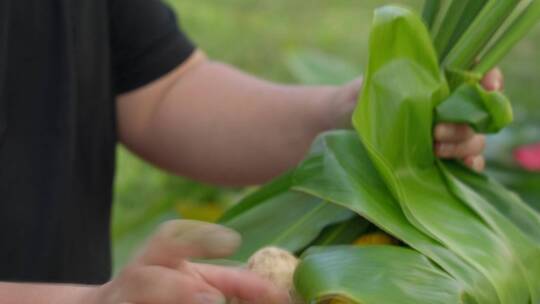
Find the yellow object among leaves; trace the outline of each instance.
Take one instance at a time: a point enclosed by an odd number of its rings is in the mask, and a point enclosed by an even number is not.
[[[214,222],[224,213],[224,208],[221,204],[215,203],[194,202],[190,201],[180,201],[176,206],[176,210],[180,215],[184,219],[196,220],[201,221],[210,222]]]
[[[394,245],[398,244],[398,241],[394,238],[387,234],[383,232],[372,232],[374,233],[370,233],[363,235],[354,242],[353,244],[358,246],[381,245]]]

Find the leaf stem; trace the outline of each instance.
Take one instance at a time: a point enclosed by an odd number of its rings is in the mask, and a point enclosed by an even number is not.
[[[434,44],[436,49],[440,56],[445,51],[457,25],[463,20],[462,16],[466,8],[472,0],[463,0],[461,1],[453,1],[450,5],[449,9],[447,10],[443,19],[442,24],[434,38]]]
[[[473,64],[476,58],[482,51],[496,32],[519,3],[521,0],[489,0],[480,13],[449,53],[443,64],[448,67],[454,69],[469,69]]]
[[[441,27],[434,40],[435,46],[439,54],[440,60],[442,62],[448,54],[453,46],[461,37],[473,22],[484,7],[488,0],[470,0],[466,1],[462,0],[463,1],[453,1],[448,11],[447,12],[443,22],[444,27]]]
[[[521,13],[513,22],[505,32],[496,42],[493,48],[488,51],[483,57],[478,65],[474,68],[474,72],[484,74],[494,67],[523,37],[540,21],[540,1],[536,0],[533,0]]]
[[[438,14],[441,7],[441,0],[426,0],[424,7],[423,14],[423,18],[428,28],[428,29],[432,29]]]

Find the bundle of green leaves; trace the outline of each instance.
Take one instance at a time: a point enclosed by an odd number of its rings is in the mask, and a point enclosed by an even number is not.
[[[479,132],[491,133],[499,131],[513,119],[510,103],[502,93],[486,91],[477,83],[527,32],[540,19],[540,1],[490,0],[450,1],[427,1],[423,20],[410,10],[394,6],[385,6],[376,11],[370,41],[370,57],[363,90],[353,120],[354,130],[331,131],[320,136],[303,162],[295,169],[258,190],[227,212],[220,222],[241,232],[245,243],[234,259],[245,262],[256,250],[271,245],[283,248],[302,256],[294,278],[296,290],[306,302],[323,302],[335,299],[357,303],[415,303],[540,304],[540,214],[503,186],[484,175],[471,171],[456,161],[441,161],[434,157],[432,131],[435,122],[466,122]],[[400,241],[399,245],[352,246],[351,242],[374,227],[384,231]]]

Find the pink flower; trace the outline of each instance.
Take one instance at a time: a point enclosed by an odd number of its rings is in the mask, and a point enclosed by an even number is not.
[[[514,150],[514,159],[518,162],[520,166],[527,170],[532,171],[540,171],[540,143],[529,145],[520,147]]]

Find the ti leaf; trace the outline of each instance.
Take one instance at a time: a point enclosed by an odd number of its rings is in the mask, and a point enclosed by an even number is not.
[[[242,202],[236,210],[244,211],[233,215],[229,214],[221,223],[240,232],[244,243],[231,259],[241,261],[245,261],[260,248],[268,246],[276,246],[293,252],[300,251],[317,238],[323,229],[331,225],[349,220],[355,216],[353,212],[345,208],[332,204],[320,199],[297,192],[289,191],[282,191],[266,199],[264,195],[254,197],[262,200],[256,201],[253,196],[248,197],[246,201]],[[280,183],[270,185],[279,189]],[[262,190],[265,191],[272,190],[271,187]]]
[[[464,123],[469,125],[476,131],[480,133],[496,133],[509,124],[513,119],[512,108],[509,100],[501,92],[487,92],[478,84],[473,84],[465,83],[455,90],[452,95],[436,108],[436,120],[442,122]]]
[[[435,107],[448,96],[447,85],[437,64],[437,58],[427,30],[419,18],[409,11],[395,7],[387,7],[377,11],[370,43],[370,60],[363,93],[353,119],[354,125],[373,162],[393,196],[397,200],[407,219],[417,229],[439,242],[484,275],[493,286],[501,303],[527,303],[531,298],[535,304],[538,300],[533,284],[535,280],[524,267],[522,258],[535,250],[533,242],[520,247],[509,237],[510,231],[503,228],[504,234],[499,228],[503,222],[496,213],[488,214],[475,207],[482,203],[479,197],[453,185],[448,186],[445,179],[446,169],[434,159],[432,129]]]
[[[460,284],[435,266],[426,258],[420,254],[409,249],[389,246],[373,246],[365,248],[357,248],[350,246],[343,247],[318,247],[309,251],[298,268],[295,277],[297,290],[308,298],[320,300],[329,299],[335,296],[351,300],[355,303],[390,303],[413,304],[451,304],[460,303],[461,293]]]
[[[356,133],[352,131],[333,131],[321,135],[314,144],[308,156],[297,169],[294,178],[294,190],[300,191],[340,205],[356,212],[385,231],[409,245],[434,261],[462,284],[465,291],[464,297],[477,299],[472,303],[499,303],[494,289],[485,276],[468,263],[434,239],[423,233],[409,222],[400,208],[398,203],[392,196],[380,175],[370,159],[368,153]]]

